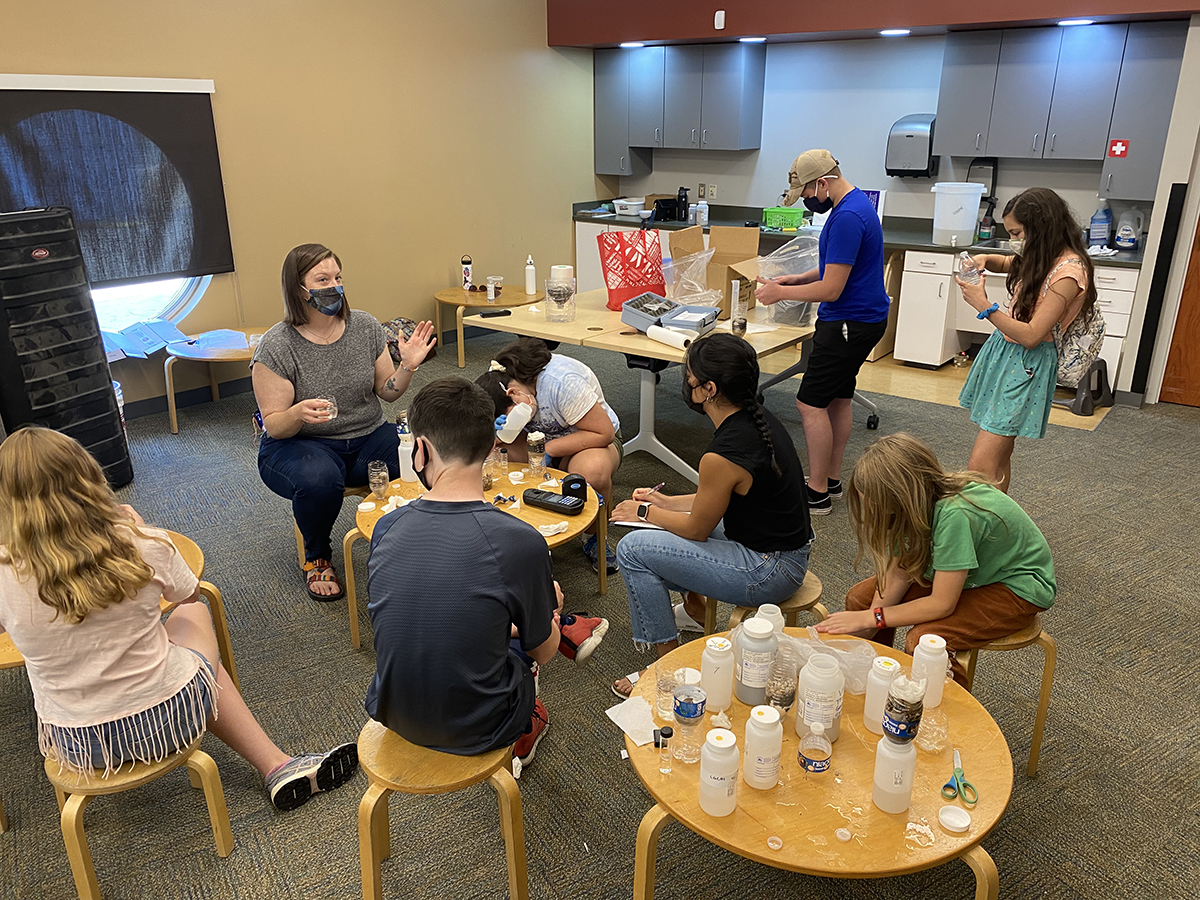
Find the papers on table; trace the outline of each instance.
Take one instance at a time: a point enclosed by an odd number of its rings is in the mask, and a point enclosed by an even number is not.
[[[749,322],[747,325],[747,334],[756,334],[769,333],[777,330],[777,326]],[[727,320],[716,327],[713,331],[731,333],[731,321]]]
[[[126,357],[144,359],[170,344],[190,341],[171,322],[161,319],[154,319],[132,324],[119,332],[101,332],[108,361],[112,362]]]
[[[250,349],[245,332],[228,329],[219,329],[214,331],[207,332],[199,336],[195,341],[195,345],[198,349],[209,350],[245,350]]]

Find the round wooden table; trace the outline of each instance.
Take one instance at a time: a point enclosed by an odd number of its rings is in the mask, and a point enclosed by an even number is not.
[[[435,330],[439,343],[442,336],[441,313],[441,304],[446,303],[456,306],[456,327],[459,369],[465,367],[463,319],[466,308],[510,308],[528,305],[540,301],[544,296],[544,291],[538,290],[533,295],[525,294],[523,285],[511,284],[506,283],[500,295],[495,301],[489,303],[484,291],[473,292],[460,288],[449,288],[435,292]]]
[[[419,482],[406,482],[398,479],[391,482],[384,500],[378,501],[371,495],[363,501],[376,504],[372,510],[356,512],[356,527],[347,533],[343,542],[343,557],[346,580],[345,590],[348,606],[352,645],[357,650],[360,646],[355,579],[352,562],[352,545],[359,539],[371,540],[376,523],[384,515],[382,508],[390,497],[397,496],[411,501],[426,492]],[[566,531],[544,538],[551,549],[560,546],[577,537],[593,523],[597,523],[597,558],[604,560],[606,552],[607,516],[603,513],[597,493],[589,486],[584,509],[577,516],[567,516],[521,503],[519,509],[513,510],[514,504],[504,502],[496,504],[501,509],[511,512],[520,519],[536,528],[541,525],[551,525],[565,521],[569,525]],[[520,498],[524,490],[538,487],[542,480],[553,477],[561,480],[568,473],[547,467],[542,479],[528,476],[528,467],[513,463],[509,471],[526,471],[524,482],[514,485],[506,475],[497,476],[491,489],[484,492],[488,503],[498,494]],[[601,594],[607,594],[607,573],[605,564],[598,567],[598,586]]]
[[[627,736],[626,747],[635,771],[657,804],[642,819],[637,836],[633,895],[636,900],[653,900],[656,848],[659,834],[668,821],[676,819],[702,837],[741,856],[774,867],[823,877],[864,878],[895,876],[927,869],[955,859],[963,859],[977,875],[977,900],[996,900],[999,873],[980,843],[1005,811],[1012,791],[1013,767],[1009,748],[998,726],[978,701],[957,684],[947,682],[941,708],[948,714],[950,742],[939,755],[918,750],[911,806],[907,812],[893,815],[882,812],[871,802],[875,749],[880,737],[866,730],[862,721],[864,695],[844,694],[840,739],[834,743],[831,770],[818,776],[806,773],[797,763],[799,740],[794,727],[795,707],[785,716],[780,785],[768,791],[755,790],[738,777],[736,810],[729,817],[709,817],[698,803],[699,763],[686,765],[674,760],[671,775],[661,775],[653,742],[638,748]],[[970,810],[971,826],[964,834],[949,833],[937,822],[940,807],[962,803],[943,799],[940,790],[953,773],[952,748],[959,747],[966,778],[979,789],[979,802]],[[692,640],[665,656],[674,665],[699,668],[704,640]],[[735,699],[729,713],[741,752],[750,708]],[[654,707],[655,677],[640,678],[633,691]],[[911,656],[874,644],[877,653],[911,665]],[[783,840],[782,848],[773,851],[766,842],[772,835]],[[834,834],[840,828],[848,829],[852,838],[845,843]],[[787,634],[804,635],[803,629],[787,628]],[[858,639],[829,636],[829,642]],[[702,734],[711,727],[707,713]]]
[[[243,349],[204,349],[191,344],[181,342],[166,345],[167,356],[164,365],[164,372],[171,430],[174,435],[178,433],[177,411],[173,377],[173,365],[179,359],[208,363],[208,368],[212,401],[220,400],[219,386],[212,363],[217,362],[250,361],[256,348],[250,347]],[[240,331],[247,335],[265,333],[271,326],[251,329],[227,329],[233,331]]]

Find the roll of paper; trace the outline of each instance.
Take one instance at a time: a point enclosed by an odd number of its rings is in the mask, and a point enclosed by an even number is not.
[[[573,266],[567,265],[555,265],[551,267],[549,281],[554,282],[569,282],[574,278]]]
[[[681,350],[688,348],[691,342],[690,338],[677,331],[656,325],[649,325],[646,334],[650,339]]]

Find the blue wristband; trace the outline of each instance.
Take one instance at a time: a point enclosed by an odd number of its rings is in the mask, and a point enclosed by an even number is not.
[[[981,320],[985,319],[993,313],[999,311],[999,304],[994,302],[990,307],[977,313],[977,318]]]

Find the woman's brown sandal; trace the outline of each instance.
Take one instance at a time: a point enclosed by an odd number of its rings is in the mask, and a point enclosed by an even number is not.
[[[330,561],[325,559],[318,559],[304,563],[303,570],[306,574],[306,587],[309,597],[316,602],[332,602],[344,598],[344,592],[341,587],[336,573]],[[313,590],[312,585],[319,582],[332,582],[338,590],[334,593],[320,593]]]

